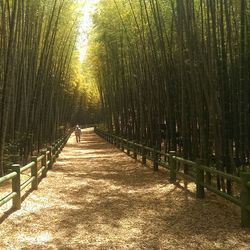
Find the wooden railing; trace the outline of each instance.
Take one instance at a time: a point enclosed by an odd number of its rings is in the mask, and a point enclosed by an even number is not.
[[[71,130],[67,135],[64,136],[51,146],[41,152],[41,155],[32,157],[30,162],[24,166],[20,166],[20,164],[12,164],[12,172],[0,178],[0,186],[5,183],[11,180],[12,182],[12,191],[4,197],[0,199],[0,207],[12,200],[12,209],[21,209],[21,199],[22,201],[21,191],[25,189],[29,184],[34,191],[38,188],[39,181],[47,175],[47,171],[52,168],[53,164],[65,145],[72,132]],[[21,177],[22,173],[27,172],[25,171],[30,171],[30,177],[23,182],[21,182]]]
[[[95,132],[100,136],[124,151],[126,149],[128,156],[132,150],[133,156],[136,160],[137,155],[141,155],[142,159],[142,163],[145,164],[147,159],[152,161],[154,170],[157,171],[159,165],[169,170],[170,182],[175,184],[177,177],[177,175],[182,178],[194,182],[196,185],[196,198],[204,198],[205,194],[205,188],[230,201],[237,205],[241,207],[241,223],[242,227],[250,227],[250,173],[241,172],[240,177],[203,165],[201,161],[197,160],[197,162],[187,160],[177,156],[176,152],[172,151],[168,152],[168,153],[154,149],[138,143],[126,139],[107,132],[98,128],[95,128]],[[214,176],[219,178],[223,178],[239,185],[240,189],[239,191],[240,195],[236,196],[225,192],[220,190],[211,184],[205,181],[205,175]],[[179,167],[176,166],[180,163],[182,163],[186,166],[191,167],[193,173],[189,174],[184,171],[181,171]]]

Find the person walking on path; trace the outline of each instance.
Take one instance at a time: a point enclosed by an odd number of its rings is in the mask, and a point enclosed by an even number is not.
[[[81,138],[81,130],[79,126],[80,125],[76,125],[75,132],[76,142],[79,143]]]

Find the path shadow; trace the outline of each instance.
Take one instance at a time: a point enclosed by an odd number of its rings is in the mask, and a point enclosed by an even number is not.
[[[2,216],[0,216],[0,225],[13,213],[16,211],[17,211],[17,209],[11,208],[6,211],[4,211]]]
[[[57,226],[57,228],[66,239],[70,235],[77,238],[80,230],[93,237],[115,237],[121,233],[132,234],[128,232],[136,228],[137,230],[134,236],[128,239],[133,240],[133,237],[137,237],[136,245],[137,249],[144,249],[140,246],[146,245],[148,249],[158,249],[159,245],[159,239],[166,237],[171,243],[171,236],[175,239],[184,237],[189,238],[195,238],[212,242],[216,242],[218,239],[223,242],[233,235],[237,235],[241,229],[238,222],[238,215],[228,211],[226,205],[222,207],[215,201],[209,202],[192,199],[187,201],[180,192],[180,200],[172,199],[172,196],[176,191],[177,186],[173,186],[171,190],[165,194],[165,199],[157,199],[153,193],[145,195],[141,195],[122,192],[122,190],[104,190],[98,193],[91,187],[82,187],[74,191],[68,191],[70,197],[76,197],[67,202],[77,208],[75,209],[64,209]],[[218,209],[224,209],[224,214],[218,214]],[[230,215],[230,223],[225,223]],[[57,245],[61,246],[62,242],[58,240]],[[112,247],[112,240],[110,243],[110,250]],[[98,249],[103,249],[101,244]],[[88,196],[93,198],[88,200]],[[104,243],[103,248],[106,249]],[[166,209],[162,210],[163,206]],[[217,229],[215,231],[215,224]]]
[[[179,242],[188,242],[182,247],[188,249],[198,249],[199,244],[204,246],[204,242],[210,243],[223,243],[235,237],[240,233],[246,232],[246,236],[241,238],[242,242],[248,243],[248,231],[241,230],[239,223],[239,214],[231,211],[226,202],[220,202],[220,198],[207,194],[208,199],[196,200],[192,191],[186,189],[179,180],[175,185],[169,183],[167,172],[161,169],[157,172],[153,172],[152,168],[142,167],[141,163],[137,162],[111,145],[100,140],[94,135],[89,132],[88,144],[81,143],[73,145],[69,143],[53,168],[53,177],[57,181],[63,181],[58,188],[51,187],[56,196],[56,203],[46,208],[39,209],[39,213],[30,214],[29,220],[35,221],[39,215],[53,214],[51,224],[53,235],[51,241],[46,242],[48,249],[51,245],[57,249],[126,249],[126,245],[130,249],[181,249]],[[41,248],[45,245],[38,246],[34,243],[29,243],[27,249]],[[196,248],[191,247],[195,241]],[[46,231],[48,225],[45,225]]]
[[[15,209],[11,207],[11,208],[5,211],[4,211],[2,216],[0,216],[0,224],[4,222],[4,220],[8,218],[11,214],[19,210],[17,209]],[[34,191],[31,186],[27,188],[25,188],[23,192],[25,193],[21,196],[21,203],[23,203],[28,196]],[[40,183],[43,179],[39,178],[38,183],[39,185]],[[22,206],[21,204],[21,208],[22,210]],[[8,201],[11,202],[13,201]]]

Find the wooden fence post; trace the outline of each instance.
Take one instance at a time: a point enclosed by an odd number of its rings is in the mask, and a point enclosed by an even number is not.
[[[59,150],[60,151],[58,151],[60,155],[61,149],[62,151],[63,140],[62,138],[59,142],[59,148],[58,146]]]
[[[142,164],[146,164],[146,151],[144,145],[142,145]]]
[[[201,198],[201,199],[205,197],[204,186],[204,170],[198,166],[201,166],[202,164],[202,160],[199,159],[197,162],[196,171],[196,198]]]
[[[69,135],[68,135],[64,137],[63,142],[63,148],[65,146],[69,138]]]
[[[43,159],[41,161],[42,168],[44,166],[45,167],[43,171],[42,172],[42,178],[45,178],[47,175],[47,159],[46,150],[43,150],[41,153],[44,155]]]
[[[122,138],[119,137],[119,149],[121,149],[122,145]]]
[[[134,150],[133,154],[133,158],[136,159],[137,159],[137,155],[135,143],[133,140],[133,152]]]
[[[240,174],[241,182],[241,191],[240,195],[241,201],[241,226],[247,228],[249,228],[250,226],[250,173],[246,173],[244,172]]]
[[[12,192],[15,192],[17,194],[13,199],[13,208],[16,209],[20,209],[21,207],[21,183],[20,168],[20,164],[13,164],[12,167],[12,171],[16,172],[18,174],[12,180]]]
[[[124,140],[122,138],[121,143],[121,150],[124,151]]]
[[[130,151],[129,146],[130,148],[129,142],[126,140],[127,154],[128,155],[130,155]]]
[[[62,141],[61,139],[58,143],[57,157],[58,159],[60,152],[61,154]]]
[[[59,155],[59,148],[60,146],[58,141],[55,146],[55,155],[57,159]]]
[[[38,188],[38,180],[37,171],[38,173],[37,168],[37,156],[32,156],[31,160],[35,162],[35,163],[31,168],[31,174],[34,178],[35,177],[33,181],[32,182],[32,188],[33,190],[37,190]]]
[[[49,154],[48,155],[49,164],[48,165],[48,169],[52,169],[53,163],[53,159],[52,155],[53,155],[52,151],[52,147],[48,147]]]
[[[119,137],[116,137],[116,147],[119,149],[120,148]]]
[[[56,149],[56,144],[54,143],[52,143],[52,165],[55,161],[55,157]]]
[[[158,171],[158,152],[157,154],[155,147],[153,150],[153,167],[154,171]]]
[[[172,157],[175,156],[176,152],[174,151],[170,151],[169,154],[170,155],[169,158],[170,175],[170,183],[175,183],[176,181],[176,160]]]

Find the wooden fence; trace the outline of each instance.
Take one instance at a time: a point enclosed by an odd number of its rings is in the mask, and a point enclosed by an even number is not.
[[[157,171],[159,165],[168,169],[170,174],[170,183],[176,183],[177,175],[181,178],[194,182],[196,185],[196,198],[204,198],[205,194],[205,188],[230,201],[237,205],[241,207],[241,226],[250,228],[250,173],[241,172],[240,177],[203,165],[201,161],[197,160],[197,162],[187,160],[177,156],[176,152],[172,151],[168,152],[168,153],[154,149],[138,143],[123,138],[107,132],[98,128],[95,128],[95,132],[100,136],[124,151],[126,149],[128,154],[133,151],[133,156],[136,160],[137,155],[141,155],[142,159],[142,163],[145,164],[147,159],[152,161],[154,170]],[[205,181],[205,175],[214,176],[218,178],[223,178],[232,182],[240,186],[239,190],[239,195],[232,195],[220,190],[212,184]],[[178,166],[181,162],[186,166],[191,167],[193,173],[189,174],[181,170]]]
[[[25,189],[29,184],[34,191],[38,188],[39,181],[47,175],[47,171],[52,168],[54,162],[59,155],[67,141],[72,131],[60,139],[50,147],[47,148],[47,150],[42,151],[40,156],[36,156],[32,157],[31,162],[30,162],[24,166],[20,166],[20,164],[12,164],[12,172],[0,178],[0,186],[5,183],[11,180],[12,182],[12,191],[4,197],[0,199],[0,207],[12,200],[12,209],[21,209],[21,199],[22,201],[21,191]],[[31,174],[28,179],[21,183],[21,174],[25,172],[30,170]]]

